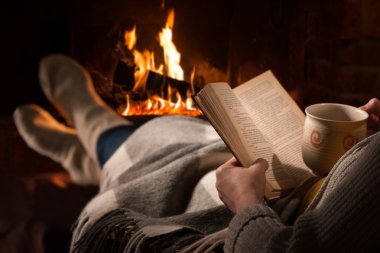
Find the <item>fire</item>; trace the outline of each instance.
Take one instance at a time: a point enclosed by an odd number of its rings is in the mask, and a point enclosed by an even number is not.
[[[184,80],[184,74],[182,69],[180,65],[180,61],[181,55],[177,50],[172,40],[172,30],[174,23],[174,10],[172,9],[169,13],[166,25],[159,34],[160,44],[164,50],[164,56],[165,66],[167,66],[167,75],[172,78],[180,80]]]
[[[135,25],[131,31],[126,31],[124,36],[125,42],[126,45],[129,50],[131,50],[133,49],[135,45],[137,40],[136,33],[136,27]]]
[[[142,94],[147,94],[146,82],[150,71],[158,73],[180,81],[184,81],[184,72],[180,64],[181,56],[172,40],[173,35],[172,30],[174,23],[175,14],[173,9],[169,12],[165,26],[158,35],[160,45],[163,49],[164,55],[164,63],[156,67],[154,57],[154,53],[148,50],[138,51],[135,47],[137,39],[136,31],[136,27],[129,31],[125,32],[124,37],[126,46],[132,53],[134,57],[134,62],[137,67],[134,74],[135,82],[132,92]],[[166,95],[162,94],[152,94],[144,101],[138,101],[132,100],[129,93],[126,97],[126,104],[125,108],[122,112],[123,116],[132,115],[153,115],[178,114],[196,116],[202,114],[194,105],[191,96],[194,92],[194,88],[192,84],[187,89],[185,98],[182,97],[180,92],[169,84],[166,91]],[[195,73],[192,73],[191,78],[192,80]]]

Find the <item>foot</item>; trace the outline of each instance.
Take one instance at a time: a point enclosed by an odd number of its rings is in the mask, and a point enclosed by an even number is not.
[[[39,78],[42,89],[46,96],[57,109],[74,127],[77,131],[79,139],[92,159],[97,160],[97,154],[96,149],[99,136],[106,131],[114,127],[130,125],[132,124],[119,116],[116,112],[106,105],[96,92],[89,74],[80,64],[68,57],[63,55],[52,55],[43,59],[40,64]]]
[[[95,91],[90,74],[78,63],[72,59],[66,56],[58,54],[48,56],[40,61],[39,78],[41,87],[46,96],[49,100],[69,123],[71,123],[75,114],[79,110],[84,110],[87,106],[96,105],[106,106],[105,104]]]
[[[80,184],[98,184],[99,182],[100,169],[97,162],[96,162],[88,156],[80,141],[79,140],[75,130],[64,125],[56,121],[47,111],[36,105],[31,104],[18,107],[13,114],[15,124],[19,133],[29,147],[40,154],[48,157],[56,162],[60,163],[69,173],[75,183]]]

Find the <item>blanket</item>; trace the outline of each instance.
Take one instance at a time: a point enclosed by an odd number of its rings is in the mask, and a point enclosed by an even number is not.
[[[219,237],[223,234],[217,232],[226,228],[233,215],[222,203],[219,199],[215,187],[215,176],[212,172],[221,164],[232,156],[228,149],[211,126],[204,119],[181,116],[167,116],[153,119],[137,129],[104,165],[102,172],[99,192],[85,207],[73,228],[71,252],[175,252],[205,236],[215,234]],[[218,240],[210,239],[214,244],[213,248],[221,248]]]
[[[233,214],[220,201],[215,185],[215,169],[233,156],[210,124],[204,119],[181,116],[167,116],[154,119],[138,128],[105,164],[102,170],[99,193],[86,205],[73,228],[71,252],[222,252],[224,239]],[[289,221],[300,203],[304,192],[313,182],[309,181],[297,188],[289,195],[273,204],[272,208],[284,222]]]

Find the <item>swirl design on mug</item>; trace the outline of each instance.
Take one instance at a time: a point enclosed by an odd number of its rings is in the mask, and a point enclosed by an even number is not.
[[[344,137],[342,143],[343,147],[346,151],[348,150],[358,142],[357,139],[356,139],[352,136],[350,135],[348,135]]]
[[[318,148],[322,147],[323,141],[320,131],[316,130],[313,130],[310,135],[310,143],[311,143],[313,147]]]

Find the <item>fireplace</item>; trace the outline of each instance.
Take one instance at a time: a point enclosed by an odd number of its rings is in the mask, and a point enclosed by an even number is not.
[[[302,107],[315,102],[340,102],[358,105],[363,103],[373,96],[379,96],[380,71],[380,41],[380,25],[379,4],[374,0],[295,1],[272,0],[268,1],[203,1],[199,0],[193,1],[112,1],[112,4],[100,1],[81,1],[75,5],[71,23],[71,54],[85,64],[95,73],[100,73],[105,80],[111,81],[117,62],[114,51],[117,38],[123,30],[135,25],[139,31],[139,38],[136,47],[140,49],[147,48],[156,52],[155,57],[162,60],[156,37],[159,30],[163,27],[168,11],[173,8],[175,12],[175,24],[173,28],[173,40],[181,54],[181,63],[189,81],[192,67],[196,67],[196,77],[199,83],[225,81],[235,86],[270,68],[285,87]]]
[[[191,96],[207,82],[218,81],[228,81],[228,32],[231,13],[231,3],[227,2],[186,3],[185,1],[179,5],[161,1],[151,1],[147,3],[118,1],[112,9],[102,9],[103,14],[114,18],[99,21],[98,17],[99,5],[92,11],[86,11],[87,15],[82,15],[81,6],[74,9],[79,11],[73,18],[75,24],[82,24],[73,29],[71,53],[86,65],[94,77],[97,89],[103,98],[121,114],[130,114],[139,113],[146,114],[140,107],[163,107],[163,114],[170,113],[165,109],[170,107],[173,114],[177,113],[196,116],[200,114],[199,110],[194,106]],[[178,77],[171,74],[171,66],[167,64],[167,60],[173,53],[167,53],[169,46],[164,47],[161,36],[165,31],[170,32],[170,44],[173,41],[174,53],[181,55],[181,61],[176,67],[180,68],[182,73]],[[159,67],[153,69],[149,74],[138,72],[148,66],[141,67],[139,59],[146,58],[146,54],[153,55],[156,65],[165,64],[162,68],[165,73],[157,74]],[[196,10],[202,14],[213,6],[220,6],[212,17],[203,18],[206,15],[188,16]],[[136,103],[134,99],[144,97],[140,94],[132,93],[146,88],[151,95],[142,102]],[[126,38],[135,38],[137,34],[137,39],[130,47]],[[161,91],[159,95],[153,92],[155,88]],[[143,78],[144,84],[137,87]],[[144,59],[143,61],[150,64],[150,60]],[[156,86],[163,82],[162,88]],[[161,93],[165,93],[166,97],[162,97]],[[101,32],[105,36],[98,36]],[[86,4],[83,8],[89,8]]]
[[[3,77],[4,83],[17,83],[10,87],[11,94],[5,92],[3,101],[11,95],[14,99],[10,102],[2,102],[2,115],[9,115],[16,105],[27,102],[47,103],[39,90],[36,73],[39,59],[48,53],[61,52],[73,56],[87,67],[102,81],[109,81],[115,68],[114,48],[118,35],[123,28],[130,28],[134,25],[138,26],[139,34],[138,48],[159,49],[155,37],[164,24],[168,9],[174,8],[176,15],[173,39],[182,56],[181,63],[186,73],[190,73],[192,68],[196,66],[200,81],[206,82],[217,81],[228,81],[234,86],[270,68],[303,108],[307,104],[324,101],[343,102],[358,105],[364,102],[370,97],[379,95],[379,48],[380,30],[379,3],[375,0],[303,0],[280,0],[258,1],[229,0],[189,1],[157,0],[147,1],[127,0],[63,1],[53,5],[45,0],[40,0],[34,3],[16,1],[6,7],[3,26],[7,39],[2,41],[4,50],[3,69],[8,75]],[[20,86],[25,92],[19,92]]]
[[[3,65],[6,65],[2,82],[11,84],[8,92],[3,92],[0,140],[1,171],[31,181],[37,174],[62,171],[58,165],[28,149],[15,130],[10,116],[16,105],[28,102],[38,103],[49,109],[49,104],[40,91],[37,78],[38,60],[45,55],[58,52],[67,54],[75,58],[89,69],[99,92],[112,107],[116,101],[125,99],[120,92],[111,92],[119,59],[114,51],[120,34],[136,25],[139,37],[136,47],[141,50],[146,48],[156,52],[157,61],[162,60],[157,35],[165,24],[170,9],[175,9],[175,23],[173,29],[173,40],[181,55],[181,64],[185,73],[185,81],[189,83],[191,70],[196,67],[196,84],[220,81],[227,81],[234,87],[270,68],[302,108],[312,103],[323,102],[340,102],[355,105],[362,105],[371,97],[380,96],[380,2],[376,0],[274,0],[258,1],[228,0],[176,0],[156,0],[152,1],[134,0],[75,0],[51,2],[44,0],[34,2],[22,1],[12,3],[12,8],[5,16],[5,33],[9,39],[5,40]],[[79,197],[78,202],[85,203],[84,197]],[[5,102],[12,94],[13,102]],[[92,188],[87,197],[96,191]],[[127,69],[124,76],[131,76]]]

